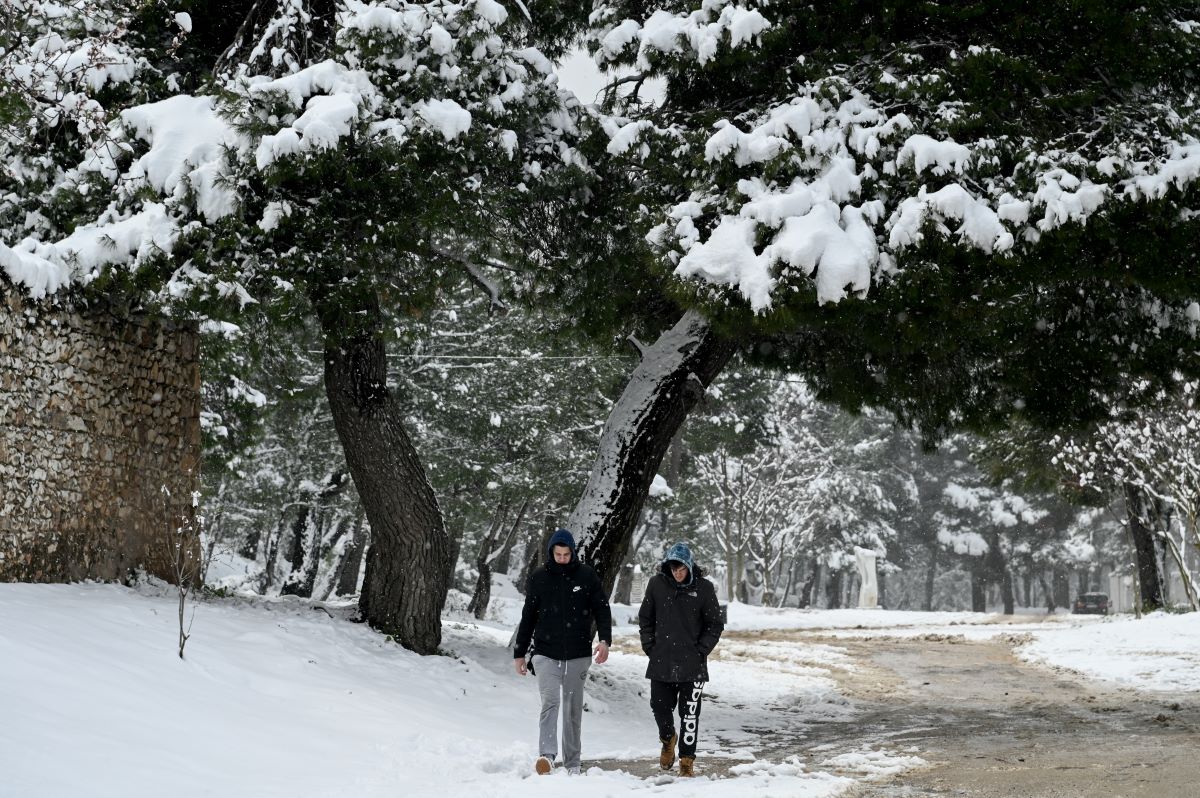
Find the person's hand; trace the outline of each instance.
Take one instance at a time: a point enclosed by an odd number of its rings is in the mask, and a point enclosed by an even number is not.
[[[609,653],[609,645],[604,641],[600,641],[595,648],[595,662],[598,664],[603,664],[607,661]]]
[[[514,663],[515,669],[518,675],[523,676],[527,675],[528,671],[526,660],[523,658],[515,658]]]

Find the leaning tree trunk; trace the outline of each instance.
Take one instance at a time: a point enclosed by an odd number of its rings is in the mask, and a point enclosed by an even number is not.
[[[1142,612],[1151,612],[1164,607],[1163,580],[1148,512],[1149,498],[1136,486],[1127,482],[1125,488],[1126,508],[1129,528],[1134,550],[1138,580],[1140,587],[1140,606]]]
[[[333,419],[354,483],[371,528],[372,537],[359,607],[370,626],[393,636],[405,647],[422,654],[436,653],[441,640],[440,613],[448,591],[450,543],[436,498],[403,424],[404,410],[388,389],[385,350],[378,310],[372,307],[369,321],[356,317],[359,326],[349,332],[341,328],[346,316],[334,313],[321,317],[325,335],[324,369],[325,385]]]
[[[719,336],[702,314],[690,309],[671,329],[663,333],[655,343],[644,350],[640,362],[610,414],[601,437],[599,450],[583,494],[565,524],[578,538],[582,554],[600,573],[606,593],[611,593],[620,566],[625,560],[634,528],[660,464],[679,426],[734,353],[736,344]]]

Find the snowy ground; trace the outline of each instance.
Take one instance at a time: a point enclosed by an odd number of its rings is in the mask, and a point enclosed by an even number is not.
[[[502,585],[490,619],[478,625],[451,611],[446,620],[444,646],[454,657],[419,657],[346,620],[350,609],[289,600],[221,599],[197,605],[185,661],[175,655],[175,605],[169,592],[113,586],[0,584],[0,764],[0,796],[262,796],[435,796],[461,791],[480,796],[539,795],[607,796],[668,793],[674,796],[824,796],[845,793],[861,780],[921,763],[903,751],[863,750],[854,761],[763,761],[755,757],[755,731],[772,707],[786,704],[814,720],[854,713],[829,674],[855,666],[838,647],[793,640],[730,641],[713,664],[712,703],[704,707],[700,761],[739,760],[728,778],[643,779],[618,770],[588,769],[583,777],[530,777],[536,732],[537,701],[534,680],[513,674],[507,645],[519,603]],[[1155,617],[1139,621],[1064,618],[1049,626],[1031,622],[1023,657],[1143,688],[1200,690],[1200,615]],[[584,726],[584,761],[646,759],[658,748],[646,701],[643,658],[631,640],[621,636],[609,664],[593,667]],[[732,629],[837,629],[846,635],[1027,632],[1021,624],[996,623],[998,616],[856,611],[766,611],[735,605],[730,609]],[[633,608],[617,607],[618,630],[628,635]]]

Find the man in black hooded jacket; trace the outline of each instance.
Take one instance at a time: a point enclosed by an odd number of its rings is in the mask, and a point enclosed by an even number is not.
[[[667,551],[659,572],[648,580],[639,615],[641,645],[649,660],[646,675],[651,681],[650,702],[661,742],[660,765],[664,770],[670,769],[675,762],[675,747],[678,739],[681,776],[693,777],[698,735],[698,721],[704,684],[708,681],[707,658],[718,642],[724,626],[714,586],[694,563],[688,545],[679,541]],[[681,725],[677,733],[674,721],[677,706]]]
[[[547,564],[530,575],[514,650],[514,665],[518,674],[525,675],[528,669],[525,658],[532,640],[534,652],[532,666],[538,679],[541,702],[539,729],[539,757],[535,764],[536,773],[544,775],[550,772],[558,750],[557,737],[560,704],[562,708],[563,765],[570,774],[580,772],[581,743],[580,739],[584,686],[591,659],[592,624],[594,620],[600,638],[594,652],[597,665],[606,662],[611,641],[611,612],[605,591],[595,569],[578,561],[574,539],[568,530],[559,528],[549,540]]]

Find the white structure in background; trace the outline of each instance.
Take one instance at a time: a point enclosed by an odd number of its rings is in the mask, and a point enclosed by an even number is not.
[[[1134,612],[1134,580],[1132,575],[1115,573],[1110,573],[1108,577],[1109,614],[1117,613]]]
[[[632,583],[630,593],[630,604],[636,607],[639,606],[644,595],[648,576],[643,572],[641,564],[635,564],[633,570]]]
[[[878,608],[878,590],[876,572],[876,553],[871,550],[855,546],[854,550],[860,585],[858,608]]]

